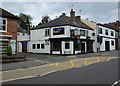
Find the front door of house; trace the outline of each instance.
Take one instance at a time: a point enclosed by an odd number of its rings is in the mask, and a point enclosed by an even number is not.
[[[81,53],[85,53],[85,43],[82,43],[82,49]]]
[[[73,41],[62,41],[62,54],[73,54]]]
[[[105,51],[110,51],[110,45],[109,41],[105,41]]]

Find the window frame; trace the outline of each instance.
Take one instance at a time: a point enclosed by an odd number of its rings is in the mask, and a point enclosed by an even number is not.
[[[4,18],[0,17],[0,20],[2,20],[2,24],[0,24],[0,26],[3,26],[1,27],[5,26],[5,30],[0,29],[0,32],[7,32],[7,22],[7,18]],[[6,22],[6,24],[3,24],[3,20],[5,20]]]
[[[40,49],[40,44],[38,44],[37,45],[37,49]],[[39,48],[38,46],[39,45]]]
[[[45,29],[45,36],[50,36],[50,29]]]
[[[70,49],[70,43],[69,42],[65,42],[65,49]],[[66,44],[68,44],[67,46],[66,48]]]
[[[43,43],[42,42],[41,47],[41,49],[45,49],[45,44]],[[42,46],[43,44],[44,46],[43,48]]]
[[[102,31],[103,29],[99,27],[98,29],[98,33],[100,34],[104,33]]]
[[[111,31],[111,36],[114,36],[114,33],[115,32]]]
[[[114,46],[115,43],[113,42],[115,41],[111,41],[111,46]]]
[[[110,35],[108,33],[108,32],[107,28],[106,30],[105,28],[105,35]],[[106,33],[107,33],[108,34],[106,34]]]
[[[32,44],[32,49],[36,49],[36,44]],[[34,47],[34,45],[35,45],[35,46]]]

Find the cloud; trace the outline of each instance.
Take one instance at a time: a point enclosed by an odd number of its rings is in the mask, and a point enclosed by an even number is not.
[[[36,25],[41,21],[42,17],[42,16],[46,15],[50,16],[51,20],[52,19],[56,18],[56,16],[59,16],[63,13],[61,12],[65,12],[69,17],[70,8],[72,8],[72,4],[74,5],[73,7],[76,13],[76,15],[80,15],[83,18],[88,18],[93,21],[102,23],[109,22],[113,22],[117,19],[118,15],[117,16],[118,12],[118,3],[116,2],[3,2],[2,5],[3,8],[16,15],[18,15],[20,13],[30,14],[33,18],[32,24]],[[81,12],[78,10],[82,10]],[[70,5],[71,7],[69,7]]]

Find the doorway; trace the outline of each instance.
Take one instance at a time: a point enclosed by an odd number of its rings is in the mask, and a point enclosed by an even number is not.
[[[105,51],[110,51],[110,42],[109,41],[105,41]]]
[[[81,53],[85,53],[85,43],[82,43],[82,48]]]

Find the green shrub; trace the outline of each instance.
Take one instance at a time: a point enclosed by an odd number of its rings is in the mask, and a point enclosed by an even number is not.
[[[10,43],[7,48],[7,55],[11,56],[12,54],[12,49]]]

